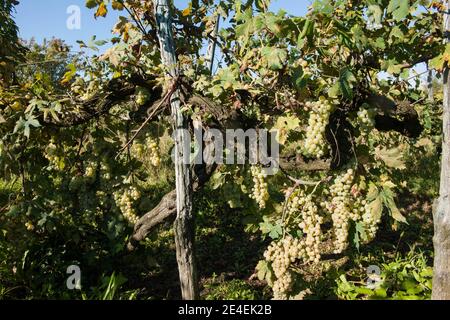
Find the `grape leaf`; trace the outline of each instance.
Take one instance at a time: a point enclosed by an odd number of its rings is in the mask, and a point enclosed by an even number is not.
[[[381,217],[383,210],[383,203],[382,198],[379,194],[373,201],[369,203],[369,207],[371,212],[372,217],[373,215],[374,220],[379,220]]]
[[[386,186],[382,188],[384,189],[381,193],[383,200],[384,204],[388,209],[393,219],[400,222],[407,223],[407,221],[405,217],[401,214],[395,202],[394,197],[394,193],[391,188],[390,188]]]
[[[353,97],[353,83],[356,82],[356,79],[352,72],[347,68],[344,68],[341,72],[339,80],[340,88],[342,93],[344,97],[348,99],[352,99]]]
[[[376,149],[375,147],[375,154],[376,158],[381,159],[388,167],[402,170],[406,168],[405,162],[403,161],[403,157],[401,149],[397,147],[392,149],[382,148],[377,147]]]
[[[261,53],[263,57],[267,61],[268,67],[272,70],[281,70],[283,67],[284,62],[287,60],[287,53],[285,49],[270,47],[263,47],[261,51]]]
[[[380,25],[383,13],[383,12],[379,5],[373,4],[368,6],[367,15],[369,19],[369,22],[374,25]]]
[[[403,19],[408,15],[410,7],[410,3],[409,0],[391,0],[389,3],[387,10],[388,13],[392,13],[394,20],[399,21]]]
[[[91,9],[97,6],[97,1],[95,0],[86,0],[86,4],[85,4],[87,8]]]
[[[108,11],[105,3],[103,2],[101,2],[95,14],[95,18],[100,17],[106,17]]]

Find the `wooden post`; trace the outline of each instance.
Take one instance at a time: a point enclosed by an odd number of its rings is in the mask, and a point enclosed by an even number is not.
[[[216,18],[215,25],[214,29],[210,36],[209,43],[206,56],[207,66],[208,70],[209,68],[210,75],[213,75],[214,60],[216,47],[217,43],[217,37],[219,28],[220,20],[220,15],[218,14]]]
[[[449,67],[444,69],[443,82],[444,99],[443,104],[443,133],[442,158],[440,184],[440,194],[434,214],[434,239],[433,237],[435,255],[434,261],[432,300],[450,300],[450,198],[449,194],[450,190],[450,86]],[[450,31],[450,15],[444,12],[444,35]],[[446,0],[446,11],[450,10],[450,1]],[[447,43],[449,39],[444,40]]]
[[[190,148],[186,148],[190,143],[190,138],[185,133],[188,128],[187,121],[182,113],[178,90],[175,90],[171,97],[171,110],[173,121],[175,148],[175,170],[177,217],[174,224],[176,251],[182,297],[185,300],[193,300],[198,298],[198,286],[194,250],[195,229],[193,220],[192,207],[192,179],[189,161],[185,161],[190,158]],[[155,0],[154,5],[162,62],[166,67],[169,74],[174,80],[178,78],[179,73],[172,30],[170,10],[168,0]]]
[[[433,69],[431,69],[428,67],[427,88],[428,94],[428,100],[431,102],[435,101],[434,100],[433,83]],[[428,65],[429,67],[429,64]]]

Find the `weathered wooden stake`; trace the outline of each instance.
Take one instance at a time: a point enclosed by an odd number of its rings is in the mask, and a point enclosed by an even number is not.
[[[433,237],[435,255],[434,260],[432,299],[437,300],[450,300],[450,195],[449,197],[450,189],[450,82],[449,69],[447,66],[444,71],[443,80],[444,101],[443,102],[443,132],[442,155],[441,173],[440,182],[440,194],[434,214],[434,239]],[[450,31],[450,15],[444,12],[444,35]],[[450,1],[446,0],[446,11],[449,12],[450,8]],[[447,43],[449,39],[444,40]]]
[[[218,14],[216,18],[215,25],[214,29],[210,36],[209,43],[206,56],[207,66],[208,69],[210,73],[210,75],[213,75],[214,60],[217,42],[217,38],[220,22],[220,18],[222,17]]]
[[[175,155],[174,159],[175,165],[175,170],[177,217],[174,224],[176,251],[182,297],[185,300],[193,300],[198,298],[198,285],[194,249],[195,230],[192,211],[192,181],[190,165],[188,160],[190,156],[190,148],[186,148],[190,143],[190,137],[185,133],[188,127],[187,120],[182,114],[179,96],[179,91],[176,89],[171,98],[171,111],[174,124]],[[179,73],[172,30],[170,10],[168,0],[156,0],[154,3],[155,16],[157,21],[158,35],[159,39],[162,63],[166,66],[169,74],[175,82],[179,78]]]

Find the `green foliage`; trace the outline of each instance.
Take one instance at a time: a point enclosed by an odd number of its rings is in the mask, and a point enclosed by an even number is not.
[[[14,0],[0,0],[0,85],[8,84],[11,81],[15,65],[20,61],[23,61],[23,56],[25,52],[25,49],[20,42],[18,38],[18,29],[14,21],[11,16],[12,11],[14,10],[14,6],[18,4],[18,1]]]
[[[427,94],[418,77],[410,77],[416,63],[428,60],[439,71],[449,62],[448,47],[443,45],[442,16],[430,1],[388,0],[347,1],[341,0],[315,0],[304,18],[269,11],[270,1],[191,1],[186,9],[173,8],[174,35],[184,92],[183,103],[188,115],[198,114],[187,102],[192,94],[201,95],[228,110],[236,111],[242,125],[277,131],[283,159],[298,159],[300,164],[332,163],[326,172],[295,167],[266,178],[259,167],[223,166],[216,171],[195,209],[199,224],[197,237],[206,244],[198,255],[209,262],[212,254],[226,247],[237,278],[250,277],[256,265],[258,276],[284,298],[301,298],[306,279],[301,270],[311,268],[319,278],[323,273],[320,257],[330,253],[355,254],[389,229],[407,228],[411,218],[401,205],[401,192],[408,191],[428,197],[436,196],[441,129],[440,96],[433,102],[426,102]],[[135,287],[150,275],[171,280],[168,270],[174,274],[172,232],[162,227],[145,242],[146,252],[128,253],[125,246],[138,218],[153,208],[165,193],[173,189],[173,168],[170,158],[171,147],[171,119],[163,112],[146,126],[129,146],[123,148],[147,117],[150,105],[159,100],[170,85],[159,54],[151,1],[85,1],[96,18],[104,17],[112,10],[124,10],[133,16],[121,16],[114,27],[109,49],[100,53],[100,47],[108,43],[93,36],[87,43],[79,41],[80,49],[93,51],[94,55],[72,55],[68,46],[56,38],[39,45],[32,41],[22,46],[17,40],[17,28],[11,18],[14,1],[0,0],[0,125],[0,169],[4,185],[0,191],[0,297],[69,298],[78,297],[64,288],[66,266],[78,263],[87,276],[83,299],[136,298]],[[421,259],[410,258],[408,264],[399,258],[384,265],[386,284],[383,293],[370,292],[343,277],[337,283],[340,298],[367,298],[379,294],[392,298],[428,297],[428,271]],[[206,284],[206,298],[249,299],[262,297],[243,280]],[[217,41],[223,56],[217,72],[210,76],[206,59],[199,55],[219,13],[229,24],[220,30]],[[263,244],[281,253],[262,260]],[[420,119],[413,130],[403,123],[417,112]],[[381,96],[392,102],[392,108],[374,102],[372,96]],[[236,248],[241,238],[253,252]],[[386,119],[399,125],[386,129],[382,119]],[[211,115],[198,113],[206,125]],[[157,297],[164,297],[166,288],[158,288]],[[227,269],[227,260],[216,268]],[[215,270],[203,270],[209,277]]]
[[[367,274],[356,280],[349,280],[344,273],[336,280],[337,284],[336,293],[340,299],[348,299],[352,300],[359,299],[378,299],[401,300],[422,300],[431,298],[432,280],[432,267],[429,266],[428,261],[423,252],[417,252],[413,250],[407,256],[403,257],[397,255],[393,261],[383,263],[379,266],[381,269],[381,274],[375,288],[368,287],[367,282],[368,276]]]
[[[110,276],[102,277],[100,286],[92,288],[92,293],[88,296],[84,293],[82,293],[82,300],[115,300],[123,298],[127,300],[135,300],[137,292],[133,291],[124,293],[119,298],[119,294],[118,290],[122,287],[121,286],[127,282],[127,279],[123,275],[119,274],[117,276],[114,271]]]
[[[204,297],[205,300],[259,300],[261,295],[256,291],[249,285],[245,281],[237,279],[234,279],[228,282],[223,282],[216,284],[214,282],[214,278],[212,278],[213,284],[205,284],[206,295]]]

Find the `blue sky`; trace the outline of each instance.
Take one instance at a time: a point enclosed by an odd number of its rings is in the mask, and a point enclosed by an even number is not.
[[[77,50],[78,46],[76,40],[88,41],[94,34],[99,39],[109,39],[111,35],[110,31],[120,14],[127,14],[124,12],[111,11],[106,18],[102,18],[94,19],[94,11],[84,7],[85,0],[21,0],[20,5],[16,7],[15,19],[19,27],[21,38],[28,40],[33,37],[40,43],[45,38],[49,39],[53,37],[59,38],[65,40]],[[273,0],[271,9],[276,12],[281,8],[294,15],[304,15],[310,2],[307,0]],[[67,9],[72,5],[78,5],[81,9],[81,29],[77,30],[69,30],[66,25],[67,19],[71,16],[67,13]],[[175,5],[180,8],[186,8],[188,0],[175,0]]]
[[[94,11],[84,7],[85,0],[21,0],[19,5],[16,9],[15,18],[20,30],[20,36],[24,39],[28,40],[33,37],[40,43],[45,38],[49,39],[53,37],[59,38],[65,40],[68,44],[73,46],[74,52],[79,50],[76,40],[82,40],[86,42],[95,34],[97,39],[108,40],[111,36],[111,29],[120,14],[127,14],[124,12],[110,11],[106,18],[102,18],[94,19]],[[290,14],[300,16],[305,14],[312,0],[272,0],[271,10],[276,12],[282,8]],[[80,7],[81,11],[81,29],[77,30],[69,30],[66,25],[67,19],[70,17],[66,10],[72,5],[76,5]],[[187,7],[188,0],[174,0],[175,4],[178,8],[183,8]],[[426,70],[424,65],[416,67],[416,71],[420,73]]]

